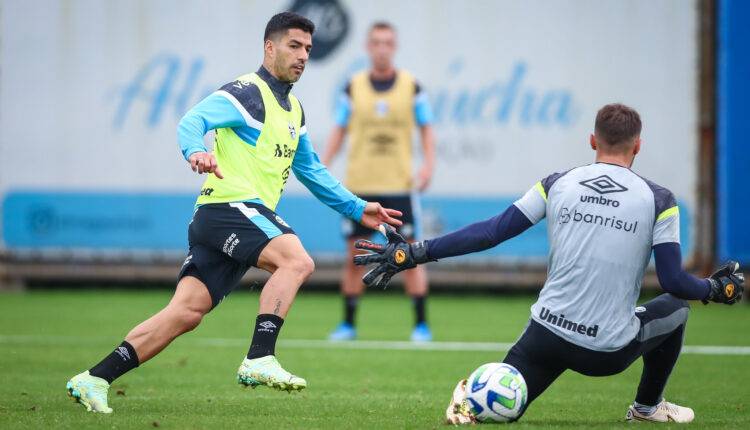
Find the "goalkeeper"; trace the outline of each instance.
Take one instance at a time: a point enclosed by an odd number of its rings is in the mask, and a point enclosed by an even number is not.
[[[363,279],[367,285],[384,286],[395,273],[429,261],[486,250],[519,234],[546,217],[550,244],[548,277],[536,303],[531,307],[531,318],[524,332],[503,360],[521,372],[528,386],[528,405],[567,369],[589,376],[606,376],[622,372],[640,356],[644,365],[635,400],[625,415],[628,421],[689,422],[695,417],[692,409],[667,402],[662,395],[680,352],[689,308],[687,300],[733,304],[742,297],[744,278],[735,262],[726,263],[707,279],[700,279],[682,271],[679,238],[679,211],[673,194],[668,190],[635,174],[630,168],[641,147],[641,119],[636,111],[624,105],[606,105],[598,112],[590,145],[596,152],[596,162],[545,177],[502,214],[435,239],[408,244],[391,228],[384,225],[389,241],[385,247],[362,240],[357,246],[374,252],[354,258],[356,264],[378,263]],[[659,282],[666,293],[637,307],[643,274],[653,251]],[[472,422],[473,418],[458,396],[449,406],[447,419],[454,423]]]

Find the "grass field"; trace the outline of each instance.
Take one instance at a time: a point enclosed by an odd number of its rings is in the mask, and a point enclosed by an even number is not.
[[[178,339],[163,354],[113,383],[109,401],[115,412],[108,416],[87,413],[65,396],[65,382],[71,376],[87,368],[118,344],[130,327],[157,310],[169,299],[170,291],[132,291],[88,290],[0,294],[0,428],[308,428],[441,428],[444,409],[455,382],[483,363],[502,359],[504,351],[467,351],[473,344],[458,345],[455,351],[415,350],[401,343],[360,344],[367,349],[297,341],[323,339],[340,318],[341,300],[332,294],[301,293],[280,335],[286,341],[276,349],[283,366],[308,379],[309,388],[300,394],[279,393],[264,388],[244,389],[235,383],[235,372],[246,350],[257,305],[257,293],[236,292],[221,304],[197,330]],[[750,355],[703,354],[683,353],[666,392],[667,399],[695,408],[698,428],[750,428]],[[623,419],[628,404],[632,401],[641,368],[640,360],[623,374],[605,378],[587,378],[568,371],[530,407],[526,415],[513,428],[609,428],[626,426]],[[428,306],[436,341],[485,342],[513,342],[525,326],[532,297],[442,295],[431,298]],[[750,346],[750,306],[693,305],[685,345]],[[397,294],[373,294],[364,299],[359,318],[361,340],[408,340],[412,319],[409,302]]]

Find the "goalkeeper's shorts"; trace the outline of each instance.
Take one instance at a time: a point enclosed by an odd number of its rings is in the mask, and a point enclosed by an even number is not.
[[[587,376],[608,376],[622,372],[640,357],[653,351],[659,350],[659,355],[665,358],[663,363],[658,364],[652,373],[665,383],[680,350],[689,308],[688,302],[669,294],[662,294],[656,298],[637,307],[635,313],[640,321],[640,329],[636,337],[623,348],[613,351],[596,351],[571,343],[557,335],[537,321],[531,319],[522,335],[509,351],[503,362],[510,364],[520,371],[526,381],[528,390],[528,401],[526,407],[548,387],[556,378],[569,369]]]
[[[207,287],[211,296],[213,308],[239,284],[242,277],[250,267],[256,266],[261,252],[272,239],[282,234],[294,234],[293,230],[273,211],[260,204],[245,202],[247,203],[219,203],[202,205],[196,210],[188,230],[189,251],[178,277],[193,276],[201,280]]]

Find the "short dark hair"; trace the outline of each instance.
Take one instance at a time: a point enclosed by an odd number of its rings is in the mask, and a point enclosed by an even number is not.
[[[596,136],[610,145],[616,145],[627,142],[640,135],[642,127],[641,119],[637,111],[623,104],[616,103],[606,105],[598,111],[595,122],[595,132]]]
[[[314,33],[315,27],[314,23],[305,17],[296,13],[287,11],[276,14],[267,23],[264,34],[264,42],[277,36],[281,32],[285,32],[290,29],[299,29],[312,35]]]
[[[390,30],[394,32],[396,31],[394,26],[389,22],[385,21],[377,21],[373,23],[372,23],[368,31],[368,34],[375,30]]]

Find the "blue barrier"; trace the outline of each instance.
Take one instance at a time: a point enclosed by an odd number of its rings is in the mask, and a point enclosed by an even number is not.
[[[719,30],[718,72],[717,129],[717,186],[716,190],[717,206],[716,254],[718,259],[723,260],[730,258],[738,259],[745,265],[750,265],[750,229],[747,224],[750,217],[750,154],[748,148],[748,136],[750,136],[750,108],[748,104],[750,97],[750,28],[750,1],[722,0],[719,4],[718,26]]]
[[[128,193],[24,191],[9,192],[3,200],[2,211],[3,226],[2,233],[5,246],[11,250],[72,249],[185,252],[187,245],[187,228],[192,214],[195,196],[190,194],[134,194]],[[342,254],[344,250],[340,216],[310,196],[289,195],[283,198],[276,211],[295,229],[311,255]],[[422,215],[431,227],[426,237],[449,232],[476,221],[496,215],[512,204],[516,197],[461,197],[427,196],[422,199]],[[495,248],[474,256],[543,262],[547,255],[546,222],[543,221],[525,233]],[[688,256],[692,248],[689,231],[691,223],[691,211],[680,203],[683,252]]]

